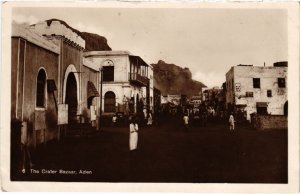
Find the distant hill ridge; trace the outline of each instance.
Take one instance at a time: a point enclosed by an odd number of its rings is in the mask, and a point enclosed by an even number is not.
[[[183,94],[189,96],[198,95],[201,89],[206,86],[202,83],[192,79],[192,74],[188,68],[183,68],[174,64],[169,64],[161,60],[159,60],[156,64],[152,64],[154,71],[154,86],[159,89],[162,93],[162,95],[173,94]],[[97,34],[86,32],[82,32],[68,25],[65,21],[57,19],[50,19],[45,21],[49,27],[53,21],[57,21],[71,29],[74,32],[82,37],[85,41],[85,51],[110,51],[112,50],[108,44],[106,38]]]
[[[162,95],[173,94],[183,94],[189,96],[199,95],[200,92],[203,87],[206,87],[203,83],[196,81],[192,79],[192,74],[189,69],[190,68],[183,68],[174,64],[169,64],[161,60],[160,60],[155,64],[150,64],[153,66],[154,72],[154,86],[158,88],[161,91]]]

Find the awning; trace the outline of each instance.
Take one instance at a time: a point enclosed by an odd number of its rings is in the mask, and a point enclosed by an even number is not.
[[[144,66],[148,66],[148,64],[140,57],[139,56],[129,55],[129,60],[133,63],[137,65]]]
[[[99,93],[93,83],[94,82],[88,81],[87,92],[87,96],[88,98],[93,97],[98,97],[100,96]]]
[[[256,105],[256,107],[268,107],[268,103],[266,102],[257,102]]]

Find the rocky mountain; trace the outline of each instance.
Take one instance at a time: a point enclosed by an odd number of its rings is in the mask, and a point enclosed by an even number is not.
[[[81,34],[83,38],[86,42],[86,51],[110,51],[112,50],[108,44],[106,38],[97,34],[90,33],[86,32],[81,32]]]
[[[154,76],[154,86],[160,90],[162,94],[162,95],[173,94],[183,94],[188,96],[199,95],[200,90],[201,92],[202,87],[206,87],[203,83],[196,81],[192,79],[192,74],[188,68],[183,68],[178,66],[174,64],[169,64],[161,60],[160,60],[155,64],[150,64],[153,66]]]
[[[112,50],[108,44],[106,38],[97,34],[90,33],[86,32],[81,32],[78,30],[70,26],[64,21],[57,19],[48,19],[50,20],[46,20],[48,27],[52,22],[53,21],[58,21],[62,24],[66,25],[69,28],[74,32],[81,36],[85,41],[86,51],[108,51]]]
[[[154,86],[159,89],[162,93],[162,95],[173,94],[184,94],[188,96],[198,95],[202,87],[206,87],[203,83],[196,81],[192,79],[192,74],[188,68],[182,68],[174,64],[169,64],[161,60],[159,60],[157,64],[152,64],[154,68]],[[86,51],[108,51],[112,50],[108,44],[106,38],[97,34],[90,33],[86,32],[82,32],[70,26],[64,21],[57,19],[50,19],[46,21],[49,26],[53,21],[58,21],[63,24],[82,37],[86,42]]]

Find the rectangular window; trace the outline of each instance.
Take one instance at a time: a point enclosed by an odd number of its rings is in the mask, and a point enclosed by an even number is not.
[[[260,78],[253,78],[253,88],[260,88]]]
[[[285,88],[286,87],[285,78],[278,78],[278,87],[281,88]]]
[[[272,97],[272,90],[267,90],[267,97]]]
[[[103,81],[114,81],[114,66],[104,66],[103,69]]]
[[[257,107],[257,114],[262,115],[267,115],[268,114],[267,109],[267,107]]]
[[[253,97],[253,92],[246,92],[246,97]]]

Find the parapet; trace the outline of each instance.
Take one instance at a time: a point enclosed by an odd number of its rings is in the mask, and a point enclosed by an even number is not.
[[[61,36],[70,41],[83,48],[84,50],[85,46],[85,40],[73,29],[69,26],[63,22],[58,20],[54,20],[50,22],[44,21],[30,26],[32,27],[29,27],[37,33],[44,36]]]

